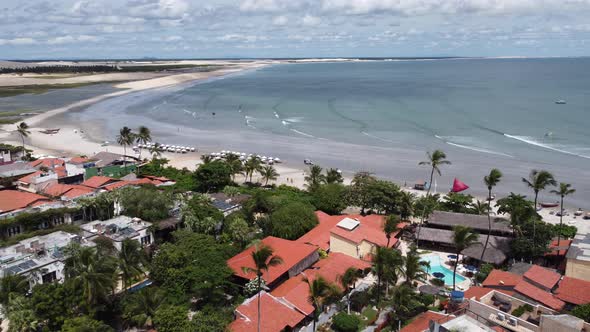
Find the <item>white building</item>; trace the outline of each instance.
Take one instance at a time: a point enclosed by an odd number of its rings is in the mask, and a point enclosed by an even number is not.
[[[138,241],[143,246],[151,244],[153,240],[153,235],[150,229],[151,223],[143,221],[138,218],[133,218],[126,216],[119,216],[112,219],[103,221],[95,221],[81,225],[83,232],[83,237],[88,240],[92,240],[99,236],[104,236],[112,240],[115,247],[120,251],[122,241],[128,238]]]
[[[80,236],[62,231],[59,231],[41,236],[37,236],[21,241],[17,244],[8,247],[0,248],[0,278],[8,275],[15,274],[27,276],[31,287],[37,284],[42,284],[57,281],[63,281],[64,277],[64,262],[66,258],[64,254],[64,248],[73,242],[78,243],[84,246],[95,246],[93,242],[83,240]]]

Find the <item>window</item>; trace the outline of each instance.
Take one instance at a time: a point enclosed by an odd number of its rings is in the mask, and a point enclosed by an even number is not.
[[[147,235],[143,237],[140,240],[141,245],[149,245],[151,242],[151,235]]]
[[[64,216],[60,216],[58,217],[54,217],[53,220],[53,225],[55,226],[59,225],[64,224],[65,220]]]
[[[7,233],[8,237],[11,237],[21,233],[20,226],[21,225],[17,225],[17,226],[8,227],[7,229]]]
[[[42,282],[43,284],[48,283],[50,283],[56,280],[57,279],[56,272],[57,271],[55,271],[42,275]]]

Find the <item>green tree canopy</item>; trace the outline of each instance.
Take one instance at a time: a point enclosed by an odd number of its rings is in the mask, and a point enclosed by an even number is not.
[[[466,194],[456,193],[452,192],[444,196],[442,201],[439,206],[440,210],[460,213],[464,213],[475,214],[475,211],[471,207],[473,199],[473,196]]]
[[[313,204],[317,209],[322,211],[328,214],[335,215],[340,214],[346,207],[345,194],[346,196],[346,187],[339,183],[329,183],[331,184],[320,185],[314,190],[312,194],[313,200]]]
[[[353,315],[346,314],[345,312],[341,312],[334,316],[332,323],[332,329],[337,332],[357,332],[361,323],[359,318]]]
[[[172,199],[170,194],[158,190],[152,186],[143,186],[140,188],[133,188],[129,187],[121,189],[120,194],[121,200],[121,204],[123,208],[123,214],[133,217],[137,217],[147,221],[157,221],[165,219],[169,216],[169,211],[172,207]]]
[[[273,212],[270,217],[270,224],[269,235],[283,238],[293,240],[297,239],[317,225],[318,221],[313,208],[311,205],[298,202],[294,202],[286,205]]]
[[[81,289],[77,287],[71,282],[63,283],[48,283],[35,286],[32,291],[31,301],[37,318],[52,331],[60,331],[65,321],[75,317],[81,313],[80,307],[84,304],[84,298]]]
[[[201,164],[193,175],[197,185],[197,190],[204,193],[207,192],[216,192],[221,190],[226,186],[232,184],[232,169],[226,162],[218,160],[207,163]]]
[[[87,316],[82,316],[67,320],[64,324],[61,331],[64,332],[110,332],[114,331],[111,327],[100,321],[91,318]]]
[[[584,320],[590,323],[590,303],[586,304],[577,306],[573,309],[571,313],[575,316]]]
[[[189,331],[193,331],[192,328],[191,323],[188,318],[188,309],[183,306],[175,306],[167,305],[165,306],[161,306],[156,312],[154,320],[155,326],[158,332],[166,332]]]

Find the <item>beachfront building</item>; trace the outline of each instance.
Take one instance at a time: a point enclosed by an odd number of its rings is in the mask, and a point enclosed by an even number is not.
[[[264,291],[261,291],[260,298],[260,316],[265,318],[261,320],[261,331],[270,332],[295,331],[297,327],[303,326],[306,316],[299,311],[292,305]],[[258,323],[258,294],[256,294],[235,309],[234,314],[235,320],[228,326],[228,330],[234,332],[252,332],[257,331]]]
[[[83,165],[85,172],[85,178],[87,179],[97,175],[112,177],[121,177],[127,174],[135,172],[139,159],[133,156],[127,156],[109,152],[102,151],[88,158],[89,160],[85,163]]]
[[[336,252],[345,254],[359,259],[370,260],[375,251],[377,246],[384,246],[397,247],[399,243],[398,237],[401,229],[405,227],[407,223],[401,223],[397,232],[392,233],[388,243],[387,235],[383,230],[383,225],[385,221],[384,216],[378,215],[370,215],[366,216],[356,215],[343,215],[331,216],[321,211],[317,211],[318,225],[296,241],[300,242],[310,244],[329,252]]]
[[[243,203],[248,200],[252,196],[244,194],[239,194],[231,197],[221,192],[216,193],[208,194],[208,196],[211,200],[211,204],[219,210],[225,217],[232,213],[241,210]]]
[[[126,216],[118,216],[112,219],[103,221],[95,221],[84,224],[80,226],[83,231],[83,235],[84,239],[91,240],[95,239],[101,236],[112,240],[114,245],[117,250],[121,250],[122,242],[126,239],[131,239],[137,241],[143,246],[149,246],[153,241],[154,237],[150,226],[153,225],[138,218],[133,218]]]
[[[57,281],[62,281],[64,278],[64,262],[66,258],[64,254],[64,249],[72,243],[76,243],[86,246],[93,246],[94,242],[86,241],[77,235],[61,231],[57,231],[43,236],[35,236],[8,247],[0,248],[0,278],[12,274],[23,275],[27,277],[31,287],[37,284],[42,284]]]
[[[298,274],[309,267],[319,259],[319,255],[317,249],[313,246],[295,241],[287,240],[275,237],[269,236],[260,241],[260,246],[268,246],[274,250],[274,255],[281,257],[283,261],[282,264],[270,267],[267,271],[264,272],[262,277],[269,289],[272,289],[288,279]],[[227,262],[228,266],[234,271],[234,276],[239,284],[246,284],[257,276],[253,273],[244,273],[243,267],[255,268],[251,254],[256,248],[255,244],[231,258]]]
[[[39,170],[48,170],[53,172],[58,175],[58,183],[65,184],[77,184],[81,183],[84,179],[84,170],[78,167],[78,165],[72,164],[68,162],[64,159],[58,158],[42,158],[44,159],[39,159],[30,163],[32,167],[33,167]]]
[[[590,281],[590,233],[584,234],[578,233],[574,238],[566,255],[566,264],[565,275],[569,277]]]
[[[8,162],[0,163],[0,190],[5,189],[16,189],[18,179],[29,174],[36,172],[37,170],[34,168],[27,162],[17,161],[19,162],[6,161]]]

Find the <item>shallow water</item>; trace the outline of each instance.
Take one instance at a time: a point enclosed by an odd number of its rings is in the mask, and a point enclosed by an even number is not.
[[[458,177],[472,187],[471,194],[482,194],[486,191],[481,179],[494,166],[505,172],[505,180],[497,187],[500,194],[512,191],[530,194],[520,181],[533,167],[552,171],[558,180],[572,183],[578,191],[568,201],[574,206],[590,207],[590,137],[589,133],[590,58],[577,59],[496,59],[292,64],[278,65],[197,84],[131,94],[101,102],[71,116],[82,122],[101,120],[106,131],[98,138],[112,140],[121,126],[148,125],[163,143],[197,145],[206,150],[230,149],[276,156],[299,166],[302,159],[310,158],[326,167],[338,167],[349,172],[365,170],[408,184],[427,176],[429,170],[416,166],[428,150],[443,149],[454,164],[443,168],[443,177],[437,181],[439,191],[449,190],[453,177]],[[545,193],[541,199],[555,201],[556,197]],[[560,99],[568,101],[564,106],[554,103]]]

